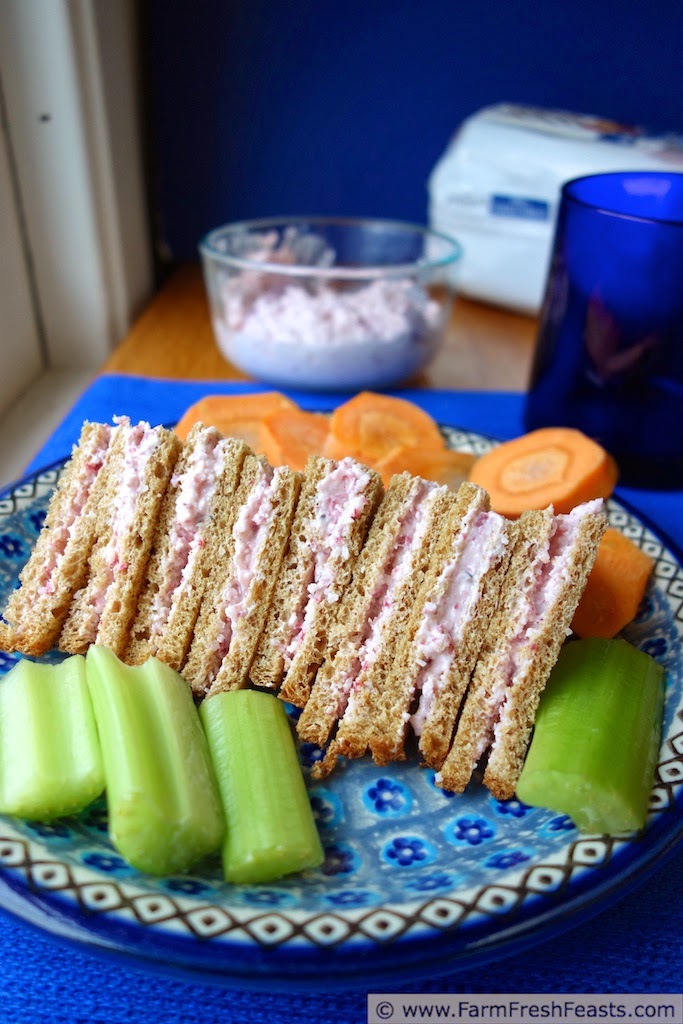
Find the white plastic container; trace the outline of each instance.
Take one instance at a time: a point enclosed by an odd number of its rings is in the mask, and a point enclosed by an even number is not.
[[[604,171],[642,169],[683,171],[683,137],[672,135],[654,137],[641,130],[594,116],[504,104],[479,110],[462,124],[428,179],[430,226],[458,239],[465,253],[457,268],[457,287],[465,295],[527,313],[536,314],[542,301],[561,186],[572,178]]]

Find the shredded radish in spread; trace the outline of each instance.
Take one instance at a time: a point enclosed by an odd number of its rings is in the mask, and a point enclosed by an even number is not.
[[[197,439],[191,455],[190,463],[180,479],[176,474],[171,480],[171,487],[177,488],[175,515],[170,534],[165,579],[154,599],[150,629],[152,636],[161,634],[188,583],[191,578],[197,558],[204,542],[204,535],[219,477],[224,464],[225,445],[221,440],[219,432],[213,429],[206,429]]]
[[[344,343],[373,341],[391,343],[399,336],[435,327],[440,316],[439,304],[430,298],[428,292],[410,277],[379,279],[340,289],[338,282],[330,283],[315,278],[316,267],[332,267],[337,254],[318,236],[301,233],[294,228],[287,230],[280,243],[276,232],[263,233],[257,243],[247,254],[252,261],[286,265],[297,264],[302,258],[311,268],[311,280],[298,281],[276,272],[244,271],[227,279],[222,292],[225,328],[262,340],[323,348]]]
[[[395,542],[378,576],[364,630],[350,667],[343,677],[333,683],[333,704],[332,713],[339,719],[354,702],[354,693],[363,688],[363,675],[370,669],[378,654],[384,627],[395,610],[394,598],[399,587],[412,572],[415,556],[420,549],[426,533],[431,523],[431,507],[437,495],[446,489],[416,478],[414,489],[406,503]]]
[[[451,558],[445,563],[438,583],[439,589],[446,583],[442,597],[438,602],[428,601],[416,639],[416,656],[420,667],[415,683],[420,695],[417,709],[410,719],[414,733],[419,736],[436,703],[452,665],[454,653],[462,639],[464,630],[475,613],[480,594],[482,580],[493,564],[502,557],[508,542],[508,521],[494,512],[484,512],[474,509],[465,515]]]
[[[103,551],[103,579],[100,587],[89,594],[87,615],[83,616],[83,630],[88,643],[95,642],[97,630],[109,588],[118,574],[127,572],[128,566],[123,557],[123,544],[134,519],[137,499],[149,487],[145,482],[146,469],[152,455],[159,443],[161,427],[152,428],[144,421],[132,427],[126,417],[114,418],[117,425],[115,431],[122,430],[124,434],[124,445],[121,462],[120,483],[109,539]]]
[[[519,594],[515,617],[517,628],[510,645],[506,667],[488,702],[489,728],[476,757],[482,756],[493,729],[493,743],[497,741],[505,721],[507,700],[512,683],[529,669],[533,662],[536,644],[546,620],[569,578],[568,572],[573,548],[578,536],[582,522],[591,515],[599,514],[603,505],[602,499],[598,499],[578,506],[569,513],[556,516],[548,546],[541,550],[526,577]]]
[[[304,641],[317,608],[321,603],[332,604],[338,601],[340,596],[337,586],[339,567],[333,560],[349,559],[348,536],[353,523],[363,513],[368,501],[365,491],[370,481],[370,475],[361,464],[350,458],[345,458],[338,463],[332,471],[324,476],[318,484],[315,502],[315,520],[309,542],[311,558],[298,603],[288,622],[288,634],[282,645],[286,669],[290,666]]]
[[[42,567],[38,589],[39,596],[52,595],[55,590],[55,580],[74,530],[75,525],[85,506],[95,480],[104,462],[111,435],[111,428],[105,426],[101,433],[91,437],[85,465],[70,504],[66,509],[60,522],[50,533],[50,544],[45,561]]]
[[[231,576],[227,583],[222,596],[220,610],[221,628],[212,645],[212,656],[208,676],[209,683],[215,679],[224,657],[228,654],[233,637],[241,622],[250,611],[249,593],[256,571],[261,553],[270,531],[274,515],[274,499],[283,473],[283,469],[261,464],[258,479],[237,518],[232,531],[234,550]]]

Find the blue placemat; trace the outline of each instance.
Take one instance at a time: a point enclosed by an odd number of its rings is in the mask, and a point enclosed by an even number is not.
[[[165,973],[142,971],[134,963],[64,944],[4,914],[0,916],[3,967],[0,971],[0,1020],[22,1024],[78,1024],[110,1024],[152,1020],[157,1024],[180,1022],[240,1022],[280,1024],[311,1020],[349,1024],[366,1020],[366,1001],[364,992],[301,994],[254,993],[224,990]],[[646,879],[599,915],[517,956],[402,988],[407,992],[681,992],[681,970],[683,966],[683,855],[657,865]],[[252,385],[159,381],[123,376],[100,377],[83,395],[28,467],[31,472],[69,453],[84,419],[107,420],[118,413],[159,422],[174,422],[189,404],[206,393],[242,393],[260,389]],[[522,397],[516,394],[403,391],[399,394],[419,403],[440,421],[504,438],[522,433]],[[618,494],[683,549],[683,491],[660,494],[623,489]],[[331,409],[345,397],[289,393],[305,408]]]

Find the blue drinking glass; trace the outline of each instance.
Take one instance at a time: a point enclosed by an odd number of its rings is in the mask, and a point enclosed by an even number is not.
[[[525,425],[528,430],[544,426],[576,427],[603,444],[617,459],[623,482],[660,487],[683,487],[683,174],[639,171],[598,174],[569,181],[563,187],[526,408]]]

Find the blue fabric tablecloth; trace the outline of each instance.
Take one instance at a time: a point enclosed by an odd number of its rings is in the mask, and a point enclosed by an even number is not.
[[[164,973],[145,972],[132,961],[110,959],[81,947],[66,945],[2,913],[0,920],[2,963],[0,971],[0,1020],[20,1024],[78,1024],[114,1024],[137,1021],[172,1022],[241,1022],[277,1024],[311,1020],[349,1024],[366,1020],[365,992],[286,994],[227,990]],[[559,992],[680,992],[683,962],[683,849],[679,849],[620,899],[587,922],[575,924],[560,935],[516,956],[404,987],[403,992]],[[30,472],[66,455],[77,438],[84,419],[107,420],[118,413],[157,422],[174,422],[189,404],[206,393],[254,391],[255,385],[160,381],[120,376],[101,377],[87,390],[28,467]],[[401,395],[419,403],[439,421],[504,438],[522,433],[522,397],[516,394],[403,391]],[[683,490],[659,493],[623,489],[617,494],[683,549]],[[306,408],[331,409],[344,397],[291,393]]]

